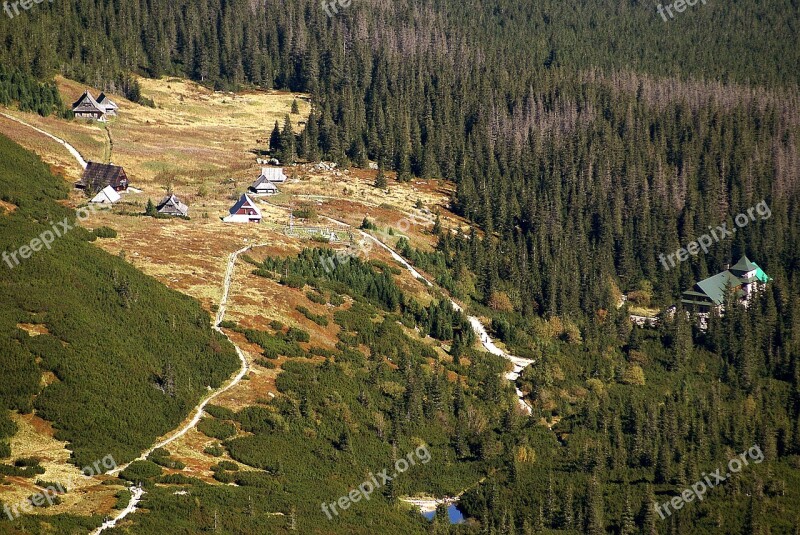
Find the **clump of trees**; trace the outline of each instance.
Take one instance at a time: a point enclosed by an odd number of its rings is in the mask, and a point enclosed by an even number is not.
[[[270,155],[285,164],[290,164],[294,162],[297,156],[296,141],[291,121],[290,116],[286,114],[282,130],[276,121],[270,136]]]
[[[48,116],[52,114],[65,115],[66,111],[55,83],[49,82],[44,83],[28,72],[15,67],[10,67],[4,63],[0,63],[0,105],[5,106],[15,105],[22,111],[37,113],[42,116]]]

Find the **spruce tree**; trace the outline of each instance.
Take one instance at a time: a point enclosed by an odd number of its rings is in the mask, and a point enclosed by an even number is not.
[[[379,170],[374,182],[374,187],[379,188],[377,189],[386,190],[388,182],[383,170]]]
[[[602,487],[596,476],[592,475],[589,481],[589,485],[587,494],[586,503],[587,515],[588,513],[586,532],[590,535],[601,535],[605,533],[604,518],[604,504]]]
[[[620,535],[633,535],[637,532],[636,528],[633,510],[631,504],[629,489],[627,485],[624,491],[625,495],[625,499],[621,522]]]
[[[296,142],[291,120],[289,115],[285,116],[283,129],[280,134],[280,145],[281,161],[287,163],[293,163],[296,159]]]
[[[283,149],[281,132],[277,119],[275,124],[270,136],[270,154],[275,158]]]

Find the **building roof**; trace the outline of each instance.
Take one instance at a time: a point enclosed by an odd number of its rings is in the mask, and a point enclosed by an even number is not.
[[[693,289],[689,290],[683,292],[684,299],[694,299],[700,301],[705,301],[709,303],[712,302],[710,297],[701,291],[697,291]]]
[[[753,271],[758,269],[757,265],[749,260],[746,255],[743,255],[735,265],[730,268],[730,271],[739,276],[742,274]]]
[[[83,94],[73,105],[72,111],[76,113],[83,112],[83,113],[90,112],[97,112],[103,114],[105,113],[105,107],[100,106],[88,90],[83,93]]]
[[[250,187],[251,190],[264,189],[268,189],[278,191],[277,186],[265,176],[263,174],[256,179],[256,180]]]
[[[278,167],[276,168],[262,167],[261,174],[259,177],[259,180],[263,178],[271,182],[284,182],[288,179],[284,173],[283,168]]]
[[[756,275],[755,275],[758,280],[763,283],[767,283],[769,281],[773,279],[767,275],[762,269],[759,265],[754,262],[752,263],[757,267],[756,271]]]
[[[738,277],[734,276],[731,272],[727,270],[699,282],[695,285],[716,304],[719,305],[724,302],[726,289],[734,288],[738,287],[741,283]]]
[[[684,302],[694,302],[709,299],[716,305],[722,305],[725,299],[725,293],[727,289],[737,289],[746,284],[758,281],[764,283],[771,279],[756,263],[749,260],[747,256],[743,256],[734,266],[729,269],[696,283],[692,289],[683,292]],[[753,276],[745,277],[746,273],[756,272]]]
[[[162,212],[179,213],[183,215],[188,215],[188,206],[180,201],[174,194],[170,194],[161,200],[157,206],[157,211]]]
[[[92,198],[89,202],[94,203],[107,203],[112,204],[118,201],[121,197],[114,188],[110,186],[106,186]]]
[[[112,164],[103,164],[95,162],[88,162],[81,181],[77,184],[91,191],[97,191],[109,185],[116,189],[125,189],[128,185],[128,181],[127,176],[123,168]]]
[[[96,103],[107,109],[117,110],[118,106],[103,93],[101,93],[97,99]]]
[[[245,208],[254,210],[258,216],[262,216],[260,210],[250,198],[247,194],[242,194],[237,202],[229,211],[231,215],[236,214],[240,209]]]

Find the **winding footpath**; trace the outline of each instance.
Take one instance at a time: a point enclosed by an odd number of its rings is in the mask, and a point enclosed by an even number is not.
[[[164,447],[185,435],[197,425],[202,417],[206,406],[212,401],[239,383],[248,371],[249,367],[243,352],[222,330],[220,326],[226,313],[230,288],[234,274],[236,261],[240,255],[255,247],[266,245],[263,243],[246,246],[232,253],[229,258],[223,283],[221,300],[213,324],[213,329],[225,336],[232,344],[241,362],[241,369],[227,384],[209,395],[195,407],[192,419],[167,438],[155,444],[136,459],[109,472],[108,475],[116,475],[129,466],[131,462],[144,460],[156,449]],[[524,400],[524,394],[514,383],[524,369],[536,361],[511,355],[497,346],[489,335],[484,324],[476,316],[467,316],[473,330],[486,350],[511,362],[514,369],[503,376],[514,385],[520,408],[530,416],[533,408]],[[114,517],[106,521],[90,535],[98,535],[107,529],[116,527],[118,523],[136,510],[145,493],[144,489],[138,486],[130,487],[131,498],[127,506]],[[377,238],[359,229],[355,229],[363,236],[388,252],[392,258],[402,265],[416,278],[423,281],[429,286],[435,286],[397,252]],[[80,153],[68,142],[43,130],[7,114],[0,112],[1,116],[30,128],[64,146],[84,170],[88,166]],[[449,505],[458,501],[462,491],[458,496],[440,499],[420,498],[407,498],[403,500],[418,506],[423,510],[435,510],[437,505],[444,503]],[[324,218],[351,229],[355,228],[347,223],[328,217]],[[451,306],[456,310],[463,312],[463,308],[450,297]]]
[[[490,337],[485,327],[476,316],[467,316],[474,331],[487,351],[512,362],[514,370],[505,374],[505,378],[514,383],[524,368],[533,364],[534,360],[517,357],[509,354],[498,347]],[[230,282],[233,272],[233,266],[238,255],[257,245],[252,245],[239,250],[232,254],[229,262],[223,289],[223,300],[217,313],[214,328],[220,332],[219,325],[224,316]],[[402,264],[414,277],[424,281],[429,287],[434,285],[422,275],[398,253],[378,239],[362,230],[358,229],[362,236],[372,241],[385,250],[398,262]],[[2,116],[31,128],[63,145],[76,159],[84,170],[88,164],[76,149],[66,141],[10,115],[0,112]],[[182,434],[173,437],[163,444],[157,445],[143,455],[146,456],[154,449],[170,442],[187,432],[196,425],[202,415],[203,404],[199,409],[193,420],[189,422],[188,427],[182,430]],[[524,399],[523,394],[515,384],[515,390],[519,400],[520,408],[528,414],[532,414],[532,408]],[[355,228],[347,223],[328,217],[324,218],[351,229]],[[464,311],[454,300],[450,299],[453,308],[459,311]],[[241,360],[245,362],[240,349],[234,345]],[[247,369],[241,372],[242,377]],[[236,383],[242,378],[238,376]]]
[[[207,396],[194,410],[195,414],[192,419],[166,439],[155,444],[132,462],[145,460],[154,450],[166,446],[185,435],[197,425],[202,417],[206,406],[212,401],[239,383],[248,371],[249,367],[243,352],[220,328],[220,324],[224,320],[231,284],[235,270],[236,261],[239,255],[246,252],[252,248],[267,244],[260,244],[247,246],[232,253],[229,258],[223,284],[222,295],[217,313],[213,325],[213,329],[222,334],[229,340],[235,349],[241,363],[241,367],[237,375],[224,386]],[[131,488],[132,495],[128,506],[115,517],[105,522],[91,534],[96,535],[107,529],[115,527],[118,522],[137,510],[137,506],[145,493],[144,489],[135,486]],[[108,475],[116,475],[132,463],[128,463],[109,472]]]
[[[194,410],[195,414],[192,419],[166,439],[155,444],[136,459],[107,473],[111,475],[116,475],[129,466],[131,462],[145,460],[154,450],[165,446],[185,435],[198,424],[204,413],[205,407],[220,395],[237,385],[249,370],[249,366],[242,350],[222,330],[219,325],[223,321],[227,305],[230,288],[234,273],[236,261],[239,255],[251,249],[265,244],[257,244],[244,247],[231,254],[229,258],[223,284],[222,295],[217,313],[213,325],[213,329],[225,336],[232,344],[241,362],[241,367],[237,375],[224,386],[207,396]],[[93,531],[91,535],[97,535],[109,528],[115,527],[117,523],[135,511],[145,493],[144,489],[138,486],[130,487],[131,498],[127,506],[113,518],[104,522],[101,526]],[[32,125],[0,111],[0,115],[30,128],[50,138],[64,146],[74,157],[83,169],[87,168],[87,163],[80,153],[68,142]]]
[[[127,506],[116,518],[105,521],[101,526],[92,532],[92,535],[99,533],[105,530],[116,526],[118,521],[136,510],[136,506],[145,492],[141,487],[133,487],[131,490],[131,498]]]
[[[498,347],[488,333],[484,324],[475,316],[467,316],[473,330],[478,337],[483,347],[489,352],[510,361],[514,366],[513,370],[503,375],[514,386],[520,408],[528,415],[532,415],[532,408],[524,398],[523,392],[516,386],[515,381],[526,367],[534,364],[535,360],[523,358],[511,355]],[[423,281],[429,286],[435,286],[421,274],[404,258],[390,247],[377,238],[361,229],[357,229],[360,234],[388,252],[394,259],[402,265],[416,278]],[[339,220],[323,216],[325,219],[354,229],[351,225]],[[456,310],[463,313],[463,308],[450,297],[451,306]]]
[[[8,119],[28,127],[48,137],[64,146],[76,159],[82,168],[86,170],[87,163],[79,152],[70,144],[64,140],[53,135],[39,128],[10,115],[0,112],[0,115]]]

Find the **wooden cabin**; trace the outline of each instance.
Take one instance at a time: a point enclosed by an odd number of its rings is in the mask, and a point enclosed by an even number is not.
[[[88,162],[87,166],[81,180],[74,185],[78,188],[84,189],[90,192],[96,192],[101,190],[107,186],[111,186],[116,191],[126,191],[129,185],[129,181],[126,173],[122,167],[111,164],[103,164],[95,162]]]
[[[87,119],[91,119],[103,122],[106,121],[107,112],[106,111],[106,107],[101,105],[95,100],[90,91],[86,90],[83,94],[72,106],[72,112],[76,118]]]
[[[188,217],[188,206],[180,201],[174,194],[170,194],[160,201],[156,208],[157,212],[164,215]]]
[[[238,201],[230,208],[228,216],[223,219],[224,222],[241,223],[260,223],[262,218],[260,210],[250,198],[247,194],[242,194]]]
[[[248,189],[251,192],[255,194],[266,195],[275,195],[279,193],[277,186],[269,180],[262,174]]]

